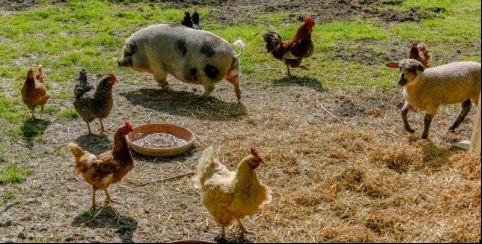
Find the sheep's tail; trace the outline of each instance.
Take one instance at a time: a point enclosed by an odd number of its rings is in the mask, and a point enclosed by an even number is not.
[[[234,46],[240,49],[239,53],[234,56],[236,58],[240,57],[242,54],[244,50],[245,46],[244,42],[239,39],[237,40],[233,43],[233,47]]]

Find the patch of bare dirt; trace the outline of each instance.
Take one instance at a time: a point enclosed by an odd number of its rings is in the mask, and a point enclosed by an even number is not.
[[[194,0],[190,1],[171,1],[168,5],[184,8],[200,5],[208,5],[220,7],[220,11],[218,11],[208,18],[213,18],[226,25],[234,25],[240,23],[263,23],[265,20],[257,18],[259,13],[290,13],[288,17],[283,21],[286,23],[297,22],[299,16],[309,16],[314,18],[318,22],[327,22],[335,20],[350,20],[357,17],[366,18],[370,18],[377,17],[386,22],[419,22],[423,19],[431,19],[439,16],[445,9],[437,7],[431,8],[412,8],[408,11],[397,11],[393,9],[393,6],[403,3],[403,0],[384,1],[360,0],[331,0],[325,1],[309,0],[293,1],[283,0],[279,1],[267,0],[256,1],[252,0],[229,1],[211,0]]]

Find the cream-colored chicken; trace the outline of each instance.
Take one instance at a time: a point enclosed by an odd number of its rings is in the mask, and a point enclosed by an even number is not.
[[[253,233],[245,229],[241,222],[242,217],[254,214],[258,210],[260,206],[270,201],[270,189],[266,186],[258,181],[255,170],[263,161],[254,149],[250,149],[252,154],[242,159],[237,168],[236,172],[231,171],[216,158],[213,148],[210,147],[203,152],[198,164],[197,180],[200,188],[202,203],[222,228],[221,238],[225,240],[225,227],[229,225],[233,220],[237,221],[242,234],[251,234]]]

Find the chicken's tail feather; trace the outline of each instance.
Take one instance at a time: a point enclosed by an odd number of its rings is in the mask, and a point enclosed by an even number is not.
[[[68,143],[68,145],[67,146],[70,151],[77,161],[84,153],[84,152],[77,144],[73,143]]]
[[[197,166],[197,172],[196,179],[197,177],[197,182],[196,182],[201,189],[202,191],[204,188],[204,182],[211,169],[213,169],[216,164],[215,152],[212,146],[211,146],[206,149],[203,152],[199,160],[199,162]]]
[[[281,44],[282,41],[280,36],[277,32],[273,31],[265,31],[263,34],[263,38],[266,44],[266,47],[267,51],[272,53],[277,51],[280,48]]]
[[[423,53],[424,57],[427,61],[427,62],[432,60],[432,54],[428,51],[425,43],[422,42],[417,44],[417,49],[421,52]]]

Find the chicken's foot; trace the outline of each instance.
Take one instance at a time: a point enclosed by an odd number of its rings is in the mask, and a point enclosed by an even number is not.
[[[112,199],[111,198],[107,190],[108,189],[104,189],[105,195],[106,193],[106,198],[104,207],[108,207],[111,203],[113,203],[117,204],[125,206],[124,205],[124,204]]]
[[[289,64],[288,66],[287,64],[287,73],[288,77],[291,77],[290,68]]]
[[[243,235],[245,234],[254,235],[255,233],[246,229],[243,225],[239,219],[237,219],[238,224],[241,231],[242,236]]]
[[[86,122],[88,129],[88,135],[94,135],[96,134],[92,133],[90,126],[90,123]]]
[[[93,222],[96,218],[104,209],[105,208],[100,208],[99,211],[97,211],[92,218],[81,223],[83,225],[89,224],[89,223]],[[95,211],[95,208],[94,209]]]
[[[305,70],[309,70],[308,66],[305,65],[302,65],[298,66],[298,67]]]
[[[100,127],[101,132],[106,132],[103,122],[103,120],[104,119],[100,118],[99,117]]]
[[[227,241],[225,233],[225,226],[222,226],[222,230],[221,235],[216,237],[215,240],[216,241],[220,243],[226,243]]]

